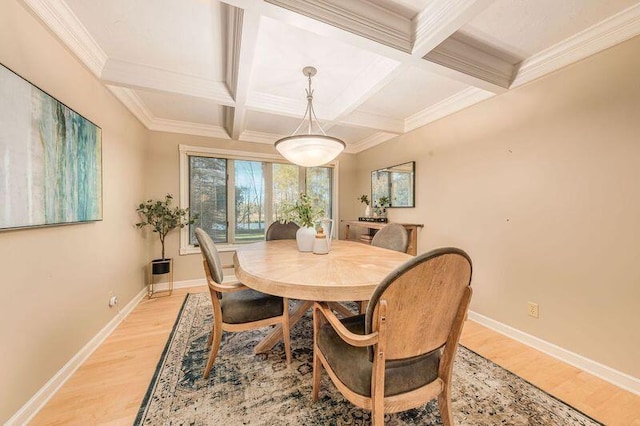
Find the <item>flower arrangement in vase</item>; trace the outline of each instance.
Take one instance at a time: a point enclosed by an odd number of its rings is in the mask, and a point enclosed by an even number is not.
[[[371,208],[369,200],[368,195],[364,194],[357,199],[363,204],[365,204],[364,217],[371,217]]]
[[[385,196],[381,196],[378,200],[375,206],[375,212],[377,217],[386,217],[386,207],[390,207],[390,202],[389,197]]]
[[[324,210],[315,207],[313,199],[307,193],[301,193],[294,204],[285,207],[283,217],[283,221],[296,222],[300,227],[296,234],[296,239],[299,251],[304,252],[311,252],[316,234],[315,224],[324,214]]]

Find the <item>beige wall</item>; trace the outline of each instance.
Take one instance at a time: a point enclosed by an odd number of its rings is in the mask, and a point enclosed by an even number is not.
[[[143,288],[142,272],[144,247],[139,232],[133,225],[136,221],[135,206],[143,196],[143,177],[144,151],[147,132],[119,102],[46,30],[16,0],[0,0],[0,62],[97,124],[102,128],[104,220],[96,223],[2,232],[0,236],[1,289],[0,310],[2,317],[0,324],[1,357],[0,378],[0,423],[4,423],[74,355],[116,315],[116,310],[108,307],[109,292],[113,291],[124,305]]]
[[[370,170],[411,160],[417,163],[416,209],[390,209],[391,220],[425,223],[419,238],[420,253],[439,246],[457,246],[468,251],[474,262],[472,310],[628,374],[640,378],[640,271],[640,78],[640,38],[638,37],[530,84],[467,109],[358,155],[360,189],[368,192]],[[540,320],[526,316],[528,300],[540,305]]]
[[[249,152],[271,154],[277,153],[271,144],[251,143],[161,132],[151,132],[149,144],[148,161],[145,185],[147,189],[147,195],[152,198],[161,198],[167,193],[173,194],[177,203],[179,202],[179,144]],[[180,281],[198,279],[204,279],[201,254],[179,255],[179,230],[174,230],[167,236],[166,245],[166,256],[174,258],[174,281]],[[339,158],[339,181],[340,187],[339,212],[340,216],[350,213],[349,190],[343,191],[344,186],[355,179],[354,155],[348,154],[342,154]],[[145,236],[149,248],[147,258],[151,259],[159,257],[161,247],[156,234],[148,233]],[[224,263],[232,263],[232,253],[222,253],[222,259]]]

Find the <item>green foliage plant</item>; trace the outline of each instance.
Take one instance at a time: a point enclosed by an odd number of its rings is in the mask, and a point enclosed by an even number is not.
[[[298,198],[294,204],[285,206],[283,214],[283,222],[294,222],[303,227],[314,227],[315,222],[319,220],[324,214],[324,210],[315,208],[312,198],[305,193],[300,193]]]
[[[378,203],[380,207],[385,207],[389,206],[390,202],[390,200],[388,196],[384,196],[379,198]]]
[[[178,206],[172,206],[173,198],[172,194],[167,194],[164,200],[148,200],[140,204],[136,210],[143,220],[135,225],[137,228],[141,229],[149,225],[154,233],[158,233],[162,247],[162,259],[165,260],[165,239],[167,234],[172,230],[176,228],[182,228],[194,223],[197,217],[190,217],[189,212],[189,208],[183,209]]]
[[[358,198],[359,201],[367,206],[369,206],[370,202],[369,203],[368,195],[364,194]]]

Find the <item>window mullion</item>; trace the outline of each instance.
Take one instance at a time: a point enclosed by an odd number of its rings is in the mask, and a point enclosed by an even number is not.
[[[269,162],[263,162],[263,173],[265,185],[265,214],[264,218],[265,222],[265,231],[273,221],[273,164]]]
[[[227,162],[227,225],[227,242],[231,244],[235,243],[236,204],[236,196],[235,173],[235,161],[229,159]]]

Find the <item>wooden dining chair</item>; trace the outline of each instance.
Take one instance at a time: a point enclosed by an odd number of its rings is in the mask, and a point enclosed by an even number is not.
[[[271,224],[268,228],[265,235],[265,240],[269,241],[272,240],[283,240],[296,239],[296,234],[299,228],[297,224],[293,222],[287,222],[283,223],[276,221]]]
[[[372,424],[383,426],[384,414],[398,412],[418,407],[437,397],[442,419],[445,425],[453,425],[451,406],[451,373],[459,339],[472,292],[470,285],[472,270],[471,260],[464,251],[453,248],[442,248],[415,257],[391,273],[377,286],[367,307],[366,314],[338,319],[325,302],[315,302],[314,310],[313,400],[317,402],[322,368],[326,369],[330,378],[341,393],[354,405],[372,411]]]
[[[409,240],[408,233],[404,226],[396,223],[390,223],[382,228],[376,233],[371,241],[371,245],[401,252],[406,252],[409,244]]]
[[[284,345],[287,363],[291,362],[289,322],[289,299],[270,295],[250,289],[236,280],[229,282],[224,281],[223,269],[234,265],[222,265],[216,246],[208,234],[200,228],[195,228],[195,234],[199,244],[203,258],[203,264],[213,307],[213,325],[207,346],[211,348],[203,377],[208,378],[220,346],[223,331],[236,332],[251,330],[271,325],[282,325]]]

